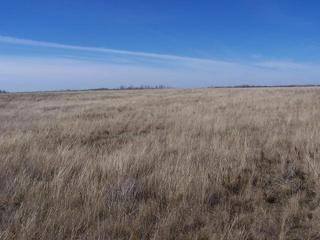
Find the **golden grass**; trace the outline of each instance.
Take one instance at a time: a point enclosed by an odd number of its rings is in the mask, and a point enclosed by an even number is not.
[[[177,90],[114,91],[62,93],[4,94],[0,96],[0,239],[202,239],[320,239],[320,88],[284,88],[280,89],[223,89]]]

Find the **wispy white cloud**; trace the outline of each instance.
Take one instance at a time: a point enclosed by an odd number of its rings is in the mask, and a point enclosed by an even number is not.
[[[39,41],[27,39],[22,39],[9,36],[4,36],[0,35],[0,43],[4,43],[11,44],[31,46],[38,47],[54,48],[61,49],[72,50],[85,51],[103,53],[119,54],[124,55],[143,57],[153,58],[165,60],[170,60],[191,61],[212,62],[216,61],[209,59],[197,58],[181,56],[165,54],[152,53],[146,52],[132,51],[113,49],[108,48],[92,47],[79,46],[73,45],[69,45],[57,43],[43,41]]]
[[[118,87],[122,85],[152,85],[163,84],[174,87],[196,87],[249,84],[262,85],[289,84],[320,84],[320,64],[301,63],[286,61],[271,61],[239,62],[194,58],[172,55],[118,50],[102,48],[76,46],[22,39],[0,36],[0,43],[15,44],[40,48],[56,48],[81,52],[109,53],[113,56],[105,61],[97,61],[91,56],[87,58],[77,58],[77,56],[67,57],[46,55],[37,57],[29,55],[20,56],[14,55],[0,55],[0,89],[12,91],[23,91],[56,89],[75,89],[109,87]],[[112,61],[116,58],[122,61]],[[139,57],[139,62],[134,58]]]

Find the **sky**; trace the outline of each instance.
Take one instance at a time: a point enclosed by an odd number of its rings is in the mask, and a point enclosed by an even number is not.
[[[0,0],[0,89],[11,91],[27,91],[102,88],[116,88],[120,86],[159,85],[182,88],[239,85],[276,85],[299,84],[320,84],[320,2],[313,0],[238,0],[210,1],[192,0],[132,1],[94,0],[88,1],[52,0]]]

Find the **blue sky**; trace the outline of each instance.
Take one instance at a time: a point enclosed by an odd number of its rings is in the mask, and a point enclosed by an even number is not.
[[[3,0],[0,4],[0,89],[20,91],[97,88],[101,87],[118,87],[122,85],[163,84],[174,87],[198,87],[249,84],[263,85],[292,84],[320,84],[320,1],[305,1],[292,0],[280,1],[245,0],[205,1],[108,1],[96,0],[88,1],[10,0]]]

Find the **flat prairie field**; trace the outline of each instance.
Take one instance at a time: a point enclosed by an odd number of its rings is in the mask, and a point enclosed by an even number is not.
[[[109,240],[168,239],[196,239],[200,240],[231,239],[249,240],[272,239],[320,239],[320,88],[304,88],[193,89],[185,90],[168,89],[156,90],[138,90],[0,94],[0,239],[105,239]]]

